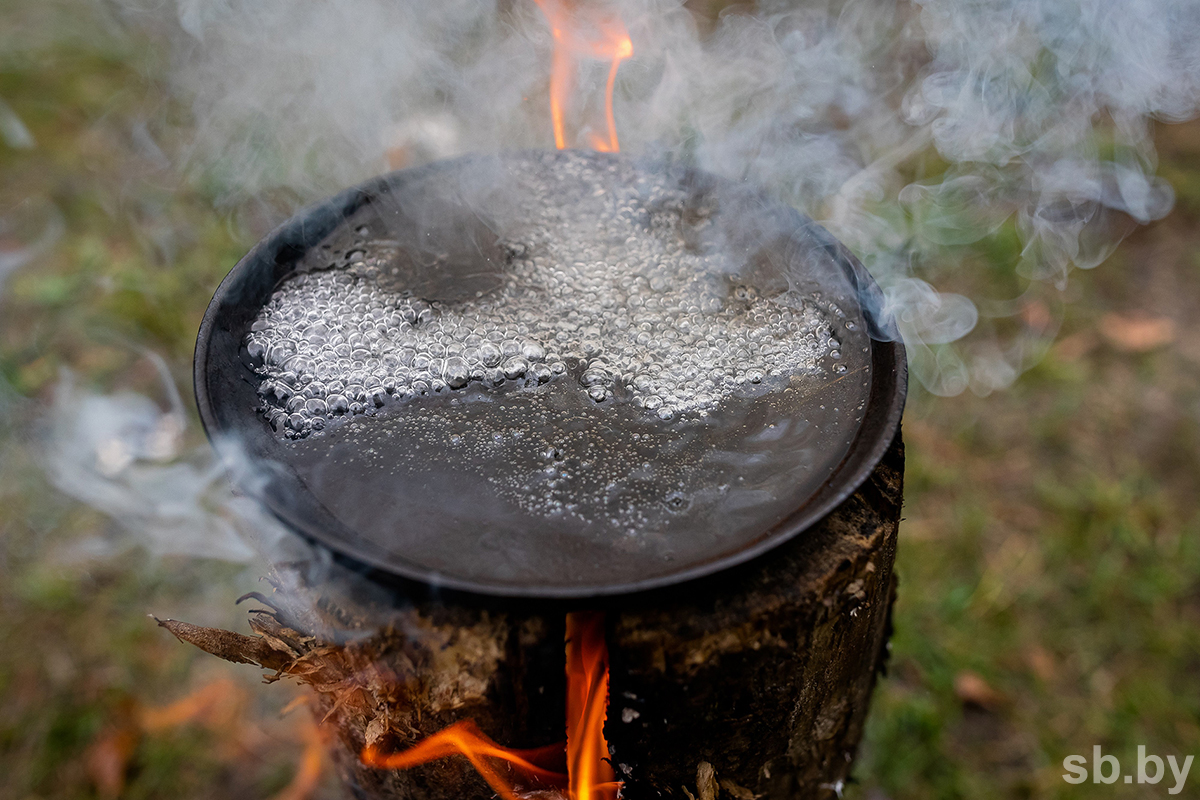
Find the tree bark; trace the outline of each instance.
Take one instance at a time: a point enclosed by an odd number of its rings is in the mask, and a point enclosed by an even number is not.
[[[432,800],[493,797],[493,792],[462,758],[452,757],[401,772],[363,766],[357,756],[367,744],[400,751],[456,721],[471,719],[492,739],[511,748],[539,747],[564,740],[565,717],[564,635],[566,612],[588,608],[606,611],[610,669],[610,703],[605,731],[625,798],[821,798],[837,795],[848,775],[877,673],[884,665],[895,584],[893,569],[902,498],[903,446],[899,435],[864,486],[814,528],[747,564],[681,586],[587,604],[546,601],[506,601],[453,593],[339,567],[322,571],[304,563],[277,569],[273,596],[253,595],[269,607],[251,612],[252,637],[167,620],[160,623],[181,639],[230,661],[256,664],[274,671],[268,681],[289,675],[313,686],[317,714],[334,733],[332,748],[341,776],[354,798]]]
[[[858,743],[876,675],[884,666],[895,585],[893,569],[902,497],[903,447],[899,436],[863,487],[812,530],[749,565],[710,578],[707,589],[626,608],[615,618],[609,641],[612,674],[607,732],[619,776],[626,781],[626,798],[706,796],[704,773],[715,774],[716,785],[732,798],[816,798],[840,794]]]

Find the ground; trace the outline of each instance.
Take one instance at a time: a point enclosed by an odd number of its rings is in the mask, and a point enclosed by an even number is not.
[[[1071,276],[1061,333],[1051,351],[1010,389],[985,396],[931,397],[915,387],[903,425],[908,449],[906,508],[898,564],[900,586],[888,678],[879,684],[849,798],[1164,797],[1169,786],[1066,784],[1062,759],[1100,746],[1130,770],[1139,745],[1160,756],[1200,753],[1200,409],[1200,123],[1157,127],[1161,172],[1176,187],[1177,206],[1168,218],[1139,229],[1101,267]],[[48,413],[69,369],[79,390],[163,392],[146,350],[159,354],[187,398],[194,333],[216,282],[290,199],[280,198],[217,208],[202,176],[182,180],[153,142],[169,142],[182,126],[155,79],[158,57],[63,7],[20,2],[5,10],[0,32],[0,99],[28,128],[34,147],[12,131],[0,148],[0,217],[42,229],[59,215],[62,235],[0,287],[0,798],[175,797],[337,797],[329,776],[311,782],[303,754],[313,735],[304,711],[280,716],[297,691],[258,684],[254,669],[229,667],[175,642],[145,616],[152,613],[245,631],[244,615],[231,601],[258,586],[257,575],[234,563],[149,553],[111,519],[55,490],[47,477]],[[188,424],[176,451],[200,459],[204,442],[188,402]],[[0,228],[0,270],[24,242],[19,225]],[[1178,797],[1200,797],[1200,771]]]

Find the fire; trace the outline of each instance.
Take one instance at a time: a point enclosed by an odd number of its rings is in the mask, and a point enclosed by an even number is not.
[[[556,145],[559,150],[568,147],[564,119],[564,109],[573,89],[578,60],[583,57],[611,60],[605,95],[605,117],[607,138],[591,133],[590,144],[595,149],[604,152],[615,152],[619,150],[613,108],[613,96],[617,72],[621,61],[633,55],[633,46],[627,30],[619,16],[607,16],[591,8],[585,13],[575,13],[569,0],[535,0],[549,24],[555,41],[552,59],[550,89],[550,106]]]
[[[593,612],[568,614],[566,629],[567,651],[567,764],[569,779],[569,799],[574,800],[616,800],[618,786],[608,756],[608,747],[603,731],[607,710],[609,675],[602,614]]]
[[[558,788],[567,784],[567,776],[535,762],[545,762],[557,755],[561,759],[561,746],[556,746],[534,750],[518,750],[502,747],[481,732],[474,722],[468,720],[456,723],[423,740],[413,747],[400,753],[384,754],[374,745],[368,745],[361,754],[361,760],[369,766],[386,769],[406,769],[430,761],[458,754],[464,755],[498,795],[507,800],[519,800],[513,790],[516,782],[508,780],[488,759],[503,761],[526,782],[536,782]]]
[[[505,800],[517,800],[516,787],[536,784],[565,792],[568,800],[616,800],[620,786],[607,759],[608,747],[603,732],[608,700],[608,667],[602,613],[568,613],[566,631],[567,716],[566,773],[561,772],[564,744],[529,750],[517,750],[500,746],[485,735],[470,720],[455,723],[402,752],[387,754],[372,744],[363,749],[360,758],[365,765],[384,769],[403,769],[453,755],[464,755],[496,793]]]

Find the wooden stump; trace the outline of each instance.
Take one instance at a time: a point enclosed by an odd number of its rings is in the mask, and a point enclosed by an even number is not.
[[[314,580],[311,565],[291,565],[275,574],[276,594],[258,598],[270,608],[250,613],[254,637],[170,621],[160,622],[180,638],[230,661],[252,663],[304,681],[314,688],[317,714],[335,731],[334,758],[353,797],[431,800],[492,797],[493,793],[462,758],[448,758],[398,773],[362,766],[357,756],[368,742],[399,751],[459,720],[470,719],[499,744],[527,749],[562,741],[565,721],[564,614],[584,607],[605,610],[611,673],[610,704],[605,731],[625,798],[804,798],[835,796],[849,774],[876,674],[883,664],[895,583],[893,568],[902,497],[903,449],[899,434],[867,482],[819,525],[747,564],[689,584],[584,606],[554,601],[506,601],[433,591],[414,583],[346,576],[343,568]]]

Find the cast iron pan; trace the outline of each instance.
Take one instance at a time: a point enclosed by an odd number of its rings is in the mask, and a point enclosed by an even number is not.
[[[255,497],[292,529],[354,560],[427,585],[497,596],[577,598],[629,593],[687,581],[746,561],[805,531],[853,493],[874,469],[898,430],[906,392],[906,354],[890,321],[880,316],[880,292],[861,264],[820,226],[749,187],[685,168],[601,154],[525,152],[460,158],[381,176],[300,212],[257,244],[220,283],[201,325],[195,355],[195,388],[201,419],[216,448],[232,466],[238,489]],[[727,403],[707,419],[660,422],[631,404],[594,408],[567,377],[533,389],[469,387],[392,403],[359,416],[343,415],[312,436],[290,437],[268,423],[258,391],[262,378],[244,346],[250,326],[278,286],[301,270],[338,269],[384,239],[402,280],[418,297],[451,305],[485,294],[501,281],[512,251],[503,244],[522,223],[523,209],[557,202],[554,197],[521,196],[521,178],[539,170],[566,175],[581,165],[625,183],[656,174],[684,192],[680,228],[696,248],[723,248],[740,266],[740,280],[822,303],[836,326],[844,355],[806,375]],[[457,459],[437,436],[521,438],[523,426],[548,440],[570,429],[561,459],[588,458],[582,447],[613,469],[646,469],[637,486],[646,524],[617,530],[587,512],[588,498],[577,513],[530,512],[496,489],[498,475],[538,467],[519,446],[487,463]],[[687,475],[702,477],[678,500]],[[538,411],[547,403],[559,410],[549,421]]]

